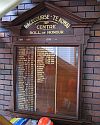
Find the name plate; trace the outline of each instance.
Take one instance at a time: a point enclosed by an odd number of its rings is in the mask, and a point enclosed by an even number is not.
[[[57,35],[62,34],[68,34],[72,33],[72,31],[71,24],[65,19],[57,15],[53,14],[41,14],[43,15],[39,15],[33,18],[32,18],[24,23],[22,31],[22,34],[27,35],[52,35],[57,34],[55,35],[59,34]]]

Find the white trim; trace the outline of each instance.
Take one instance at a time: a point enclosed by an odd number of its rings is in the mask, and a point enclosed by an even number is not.
[[[19,4],[23,1],[21,0],[1,0],[0,3],[0,18],[13,9]]]

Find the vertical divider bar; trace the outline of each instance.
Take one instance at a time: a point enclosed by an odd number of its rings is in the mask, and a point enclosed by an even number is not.
[[[35,48],[35,112],[36,110],[36,80],[37,82],[36,77],[36,56],[37,54],[36,50],[36,46]]]
[[[57,105],[56,103],[57,99],[57,46],[56,48],[56,65],[55,78],[55,113],[56,115],[56,111]]]

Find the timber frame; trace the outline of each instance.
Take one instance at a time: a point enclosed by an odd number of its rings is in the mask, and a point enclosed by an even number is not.
[[[96,18],[88,19],[79,17],[70,12],[70,10],[64,9],[62,9],[48,2],[41,2],[40,4],[33,8],[25,12],[21,15],[12,21],[10,22],[4,22],[3,21],[2,26],[7,28],[10,29],[11,33],[12,43],[13,47],[15,46],[19,46],[23,45],[27,46],[28,45],[49,45],[47,46],[55,45],[59,46],[60,45],[64,46],[65,45],[69,45],[74,46],[72,45],[79,46],[80,46],[81,51],[80,57],[81,61],[80,66],[80,78],[79,80],[82,85],[82,66],[83,62],[82,60],[83,56],[83,52],[85,49],[87,45],[87,43],[90,37],[89,31],[92,26],[96,21]],[[75,23],[71,25],[72,30],[73,28],[74,33],[71,35],[42,35],[26,36],[22,36],[20,31],[21,31],[23,23],[24,22],[29,19],[36,14],[44,10],[46,8],[50,11],[55,13],[67,19],[74,21]],[[78,119],[74,120],[75,119],[67,119],[53,118],[53,122],[54,120],[55,124],[62,125],[62,124],[67,125],[89,125],[92,123],[85,122],[85,121],[81,119],[81,112],[79,108],[79,113]],[[27,117],[39,119],[42,116],[37,114],[33,116],[33,113],[19,112],[15,111],[15,106],[12,112],[15,116],[22,117]],[[15,89],[16,89],[15,85],[15,81],[14,83],[14,88],[13,86],[14,92],[15,95]],[[16,105],[16,99],[14,96],[14,105]],[[80,96],[78,100],[79,102],[79,106],[80,108]],[[13,80],[13,81],[17,80],[16,79],[14,75]],[[15,65],[14,65],[13,69],[15,70]],[[15,50],[13,54],[13,55],[15,55]],[[79,90],[81,86],[80,84],[79,88]],[[14,56],[14,60],[16,57]],[[14,74],[15,76],[15,72],[14,70]],[[88,33],[86,32],[87,30],[88,32]],[[15,64],[15,62],[13,63]]]

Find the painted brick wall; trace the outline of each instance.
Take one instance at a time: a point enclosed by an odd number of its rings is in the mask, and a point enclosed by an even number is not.
[[[89,41],[85,52],[84,53],[83,73],[83,80],[81,94],[81,100],[82,104],[81,106],[82,114],[82,118],[84,118],[88,120],[88,121],[92,121],[96,123],[94,124],[100,125],[100,17],[100,4],[96,2],[96,0],[49,0],[48,1],[52,2],[58,6],[62,8],[69,9],[75,14],[81,17],[86,18],[99,18],[96,23],[95,23],[91,29],[91,32],[89,32],[91,36]],[[7,29],[2,27],[1,23],[0,26],[0,113],[7,117],[9,119],[11,116],[11,114],[4,110],[11,108],[13,104],[12,101],[12,80],[13,82],[12,71],[13,64],[12,61],[12,49],[11,44],[10,31]],[[40,2],[44,0],[25,0],[13,10],[6,14],[0,21],[0,22],[5,21],[10,21],[14,19],[19,15],[31,8],[35,6]]]

